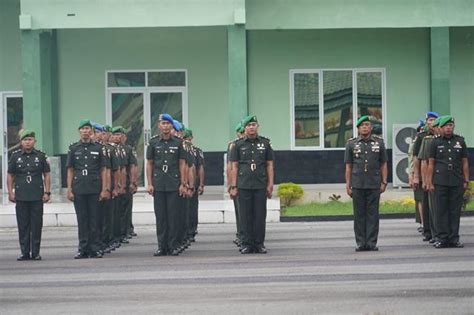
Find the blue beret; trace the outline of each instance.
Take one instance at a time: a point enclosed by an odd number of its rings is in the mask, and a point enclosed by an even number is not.
[[[173,120],[172,124],[173,124],[174,129],[177,131],[181,131],[183,126],[182,125],[178,120]]]
[[[436,112],[433,112],[429,111],[431,112],[427,112],[426,117],[426,119],[431,118],[429,117],[438,118],[439,116],[440,115]]]
[[[424,120],[420,119],[419,122],[419,126],[422,127],[423,127],[425,123]]]
[[[92,124],[94,129],[102,132],[105,131],[104,126],[98,123],[94,123]]]
[[[166,113],[164,113],[160,115],[159,118],[160,121],[167,121],[171,123],[172,125],[174,120],[172,116]]]

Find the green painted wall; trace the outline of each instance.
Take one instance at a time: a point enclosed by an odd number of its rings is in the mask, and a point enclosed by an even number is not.
[[[335,28],[361,28],[384,27],[394,28],[401,27],[464,26],[474,26],[474,1],[470,0],[246,0],[247,29],[312,29]]]
[[[57,39],[58,51],[59,110],[60,152],[65,153],[69,144],[77,138],[76,126],[79,119],[87,117],[100,122],[105,121],[105,70],[134,69],[188,69],[189,126],[193,129],[197,144],[210,151],[223,151],[228,140],[228,132],[220,132],[229,128],[228,115],[227,50],[226,27],[204,27],[202,28],[167,28],[74,30],[59,30]],[[216,131],[211,138],[209,135],[211,131]]]
[[[234,23],[234,10],[244,9],[245,0],[152,0],[69,0],[65,1],[49,0],[21,0],[22,15],[30,15],[32,29],[51,28],[104,28],[180,26],[204,26],[227,25]]]
[[[309,68],[386,68],[388,141],[391,148],[391,125],[395,123],[415,123],[429,109],[430,95],[429,29],[363,29],[361,30],[313,30],[291,31],[248,31],[249,112],[258,115],[261,125],[261,133],[271,138],[275,149],[290,149],[290,139],[289,70]]]
[[[451,88],[450,94],[451,98],[451,114],[456,118],[456,132],[464,136],[469,147],[474,147],[474,130],[472,127],[474,120],[474,27],[464,27],[462,28],[452,28],[450,31],[450,64],[451,76],[450,80]]]
[[[21,41],[18,18],[20,10],[20,4],[19,0],[0,0],[0,91],[21,91]]]

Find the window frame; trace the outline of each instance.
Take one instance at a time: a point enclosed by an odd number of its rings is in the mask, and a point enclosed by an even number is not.
[[[353,114],[358,116],[357,83],[357,74],[375,72],[381,73],[382,112],[382,128],[383,138],[386,139],[387,133],[387,127],[386,123],[387,119],[386,82],[386,68],[318,68],[312,69],[309,68],[305,69],[289,69],[289,94],[290,98],[289,102],[290,118],[290,150],[295,151],[333,151],[344,150],[344,147],[338,148],[325,148],[324,145],[325,134],[324,125],[324,71],[352,71],[352,106]],[[318,74],[318,80],[319,84],[318,88],[319,94],[319,128],[320,146],[296,146],[295,129],[295,103],[294,78],[295,74],[306,74],[304,73]],[[354,122],[353,127],[353,135],[357,135],[357,128]]]

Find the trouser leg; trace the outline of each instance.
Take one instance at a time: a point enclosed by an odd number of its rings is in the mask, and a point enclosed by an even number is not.
[[[450,206],[449,211],[449,232],[448,239],[449,243],[454,244],[459,241],[459,232],[461,211],[463,202],[464,189],[463,186],[455,186],[453,187],[449,187],[449,196],[450,200],[449,202]]]
[[[240,227],[240,235],[242,246],[253,246],[252,241],[252,235],[253,237],[252,228],[252,216],[253,198],[251,190],[245,189],[239,189],[238,200],[239,207]]]
[[[429,213],[431,235],[434,240],[438,240],[437,236],[436,225],[435,220],[436,222],[436,200],[434,192],[429,192],[428,195],[429,204],[429,208],[430,214]]]
[[[367,247],[366,240],[366,217],[367,217],[366,213],[367,209],[366,196],[366,190],[354,188],[352,191],[353,206],[354,218],[354,228],[355,238],[357,246],[362,247]]]
[[[43,223],[43,201],[32,201],[31,204],[31,216],[30,214],[31,221],[30,225],[31,229],[31,252],[33,257],[40,255],[40,248],[42,231]]]
[[[30,255],[30,243],[31,245],[30,236],[31,227],[30,224],[31,220],[30,219],[30,210],[28,204],[28,202],[24,201],[16,201],[16,215],[19,237],[19,241],[21,253],[23,255]]]
[[[372,190],[367,190],[366,195],[367,204],[366,229],[366,243],[368,247],[374,247],[377,245],[379,229],[379,213],[380,189],[370,189]]]
[[[158,248],[165,251],[169,250],[168,245],[168,230],[166,204],[166,198],[167,196],[165,192],[154,192],[154,207],[156,223],[156,231],[158,246]]]
[[[254,200],[254,229],[253,227],[254,233],[254,238],[253,242],[255,246],[260,247],[264,246],[265,237],[266,229],[267,201],[266,194],[266,189],[253,190]]]
[[[89,250],[88,245],[89,247],[89,242],[88,235],[89,237],[88,216],[88,210],[87,195],[75,194],[74,199],[74,204],[78,225],[78,236],[79,240],[78,251],[84,254],[88,254]]]
[[[423,235],[426,237],[432,237],[430,225],[430,215],[429,198],[429,193],[424,191],[423,194],[422,204],[423,210],[422,212],[423,216]]]
[[[167,198],[166,206],[167,216],[167,223],[169,230],[168,247],[172,250],[178,248],[180,244],[182,233],[181,229],[182,223],[181,221],[183,217],[182,215],[183,205],[183,198],[180,196],[178,191],[173,191],[171,192],[166,192]]]
[[[87,195],[88,199],[87,198],[88,210],[88,225],[89,227],[88,232],[89,232],[88,236],[90,252],[94,254],[98,252],[100,248],[99,248],[97,228],[97,215],[99,211],[99,194],[90,194],[92,195]]]
[[[442,243],[448,243],[449,233],[449,186],[435,185],[435,191],[437,211],[436,210],[437,215],[435,221],[436,226],[436,230],[438,234],[438,241]]]
[[[234,198],[233,201],[235,214],[236,220],[236,238],[241,239],[241,225],[240,221],[239,204],[239,198]]]

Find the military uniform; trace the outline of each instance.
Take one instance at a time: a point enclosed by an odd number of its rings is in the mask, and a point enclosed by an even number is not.
[[[251,248],[257,251],[264,249],[267,210],[266,206],[268,177],[267,170],[267,161],[274,161],[274,153],[269,140],[261,136],[254,138],[250,138],[246,137],[237,141],[231,149],[230,158],[230,162],[238,162],[237,179],[239,214],[241,229],[241,236],[242,251],[244,254],[244,248]]]
[[[194,146],[196,159],[195,160],[196,175],[194,187],[195,187],[194,193],[192,197],[191,197],[189,226],[188,231],[189,231],[188,236],[193,240],[197,232],[198,220],[199,196],[199,189],[198,189],[201,184],[201,180],[199,170],[204,167],[204,155],[202,150],[198,147]]]
[[[115,248],[114,243],[115,243],[114,230],[114,225],[115,209],[114,205],[116,201],[112,200],[112,194],[110,199],[102,201],[102,206],[104,219],[103,222],[102,235],[103,243],[106,247],[104,251],[109,252]],[[106,149],[107,156],[109,160],[110,166],[110,173],[108,174],[109,178],[108,179],[110,184],[108,188],[111,194],[114,188],[114,179],[120,167],[120,157],[118,151],[116,147],[110,143],[105,143],[104,145]]]
[[[131,173],[131,169],[132,165],[137,165],[136,153],[131,145],[125,144],[124,146],[125,152],[127,158],[126,181],[126,190],[124,198],[124,202],[125,214],[124,219],[122,223],[123,226],[122,235],[124,237],[131,235],[133,231],[132,219],[133,199],[133,195],[130,189],[131,184],[136,185],[136,183],[132,183]]]
[[[156,222],[156,228],[157,238],[160,255],[175,251],[180,245],[180,217],[182,206],[182,198],[179,194],[180,179],[179,161],[187,158],[182,139],[172,136],[168,139],[164,139],[158,136],[154,136],[149,142],[146,153],[147,160],[153,161],[152,182],[154,189],[154,206]]]
[[[462,160],[468,157],[466,145],[464,138],[458,135],[453,135],[450,137],[442,136],[433,140],[430,146],[429,153],[429,158],[434,161],[433,177],[434,191],[436,203],[435,221],[438,240],[436,247],[456,246],[459,242],[459,229],[461,210],[463,202],[464,184]]]
[[[236,240],[233,242],[235,243],[239,246],[241,242],[241,228],[239,211],[239,207],[238,198],[234,198],[233,200],[235,217],[236,221]],[[230,163],[230,158],[231,152],[236,143],[239,139],[237,138],[228,143],[226,161],[227,159],[226,163]]]
[[[34,149],[29,153],[21,149],[13,152],[8,163],[8,173],[14,176],[14,183],[16,203],[16,213],[19,235],[19,240],[22,256],[28,258],[30,257],[35,258],[39,257],[43,219],[43,196],[45,192],[43,178],[43,173],[50,173],[50,167],[44,152]]]
[[[380,191],[382,182],[381,165],[387,161],[387,154],[384,142],[379,136],[372,135],[365,139],[360,137],[349,139],[346,145],[345,152],[345,163],[352,166],[350,185],[352,189],[353,206],[354,214],[354,229],[357,248],[362,250],[375,249],[377,244],[379,228],[379,211]]]
[[[97,215],[100,210],[99,205],[99,199],[102,188],[102,183],[101,172],[102,168],[107,166],[106,152],[106,148],[99,143],[94,141],[86,142],[79,141],[70,145],[67,157],[66,168],[73,168],[72,192],[74,193],[74,206],[77,214],[79,240],[78,251],[81,256],[90,256],[95,257],[100,249],[100,243],[98,242],[97,221]]]

